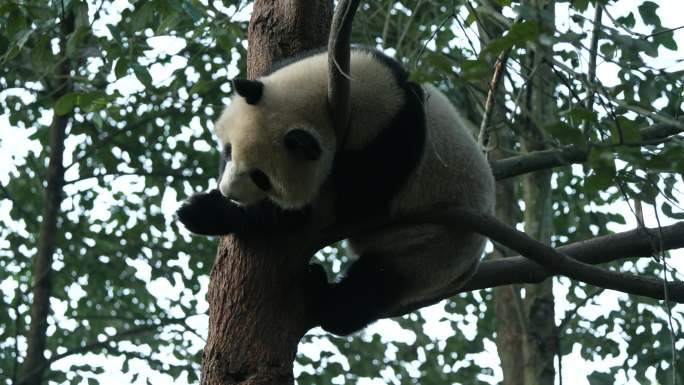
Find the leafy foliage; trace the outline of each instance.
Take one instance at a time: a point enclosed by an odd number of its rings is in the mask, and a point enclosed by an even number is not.
[[[123,5],[113,1],[27,1],[7,1],[0,5],[0,111],[4,132],[0,144],[7,154],[0,185],[0,384],[15,384],[26,351],[34,275],[32,261],[37,252],[52,121],[58,117],[68,118],[63,192],[58,221],[47,344],[50,383],[97,383],[106,369],[94,357],[117,358],[129,383],[197,383],[202,345],[205,285],[216,244],[211,240],[190,236],[170,217],[177,200],[213,185],[218,156],[210,130],[230,88],[229,79],[244,69],[248,10],[244,1],[207,2],[176,0],[135,1]],[[654,59],[680,52],[675,30],[661,21],[662,10],[657,2],[644,1],[635,9],[622,11],[621,1],[599,2],[606,7],[597,51],[600,83],[586,80],[595,0],[559,1],[545,9],[507,0],[476,7],[466,1],[364,1],[355,22],[355,42],[384,48],[408,65],[416,81],[433,83],[445,91],[469,121],[480,122],[494,57],[502,50],[512,49],[502,99],[499,133],[511,133],[515,140],[509,151],[522,154],[527,132],[520,128],[531,123],[544,131],[544,144],[550,148],[571,144],[592,148],[588,161],[581,166],[557,168],[553,175],[553,244],[563,244],[609,233],[616,225],[635,222],[623,202],[637,201],[657,205],[662,218],[682,219],[681,187],[684,164],[682,135],[659,141],[643,139],[642,129],[657,123],[678,121],[682,112],[682,69]],[[491,290],[462,295],[425,311],[382,323],[353,338],[333,338],[315,331],[306,336],[297,360],[298,383],[356,383],[367,377],[393,384],[493,383],[502,376],[492,352],[497,322],[510,322],[495,315]],[[592,303],[613,299],[576,283],[560,280],[570,310],[558,321],[560,353],[568,360],[578,345],[580,357],[590,362],[612,362],[587,377],[591,383],[613,383],[616,377],[625,381],[671,383],[671,342],[663,305],[654,301],[622,297],[601,312]],[[559,113],[548,121],[535,122],[524,101],[536,72],[527,62],[533,45],[551,46],[553,55],[541,64],[551,69],[553,90],[546,98]],[[319,255],[331,272],[339,273],[348,261],[344,248],[329,248]],[[664,273],[656,260],[617,264],[613,268],[654,275]],[[682,306],[672,309],[675,332],[682,333]],[[674,372],[684,382],[684,362],[680,358]],[[68,67],[68,79],[59,76],[59,66]],[[670,271],[670,279],[681,279],[681,274]],[[525,207],[519,195],[509,198]],[[150,370],[174,378],[151,376]],[[63,29],[69,19],[74,28]],[[379,333],[384,327],[396,332]]]
[[[206,276],[215,250],[214,241],[189,237],[172,219],[169,204],[211,184],[218,160],[209,128],[228,90],[227,65],[243,66],[244,50],[241,44],[246,29],[246,20],[233,17],[243,4],[236,3],[225,8],[171,0],[139,1],[128,6],[106,1],[93,3],[78,0],[59,2],[28,1],[3,3],[0,14],[2,58],[0,81],[4,90],[0,111],[13,127],[8,135],[24,137],[32,150],[13,158],[8,177],[2,177],[1,197],[11,220],[1,227],[0,280],[4,293],[0,329],[0,383],[15,383],[26,345],[33,276],[31,259],[36,250],[41,213],[41,191],[50,153],[49,142],[50,121],[56,116],[69,117],[63,198],[58,222],[47,352],[49,359],[71,353],[105,354],[123,358],[121,372],[140,376],[131,363],[142,359],[154,370],[191,382],[197,381],[201,343],[188,320],[204,312],[196,300],[203,295],[199,277]],[[81,383],[103,369],[82,359],[72,358],[64,361],[82,363],[76,366],[52,365],[46,376],[56,383]],[[69,67],[68,93],[56,99],[52,97],[63,84],[55,69],[63,64]],[[65,32],[60,27],[67,18],[74,18],[74,30]],[[13,145],[3,134],[3,146]],[[66,41],[61,52],[59,40]]]

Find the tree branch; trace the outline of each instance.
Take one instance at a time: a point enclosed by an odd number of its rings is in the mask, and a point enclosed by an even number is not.
[[[360,0],[341,0],[335,9],[328,44],[328,101],[337,133],[338,147],[343,146],[347,134],[350,116],[350,45],[351,29],[354,16]]]
[[[500,180],[520,175],[531,172],[553,168],[566,165],[585,162],[588,159],[590,150],[576,145],[571,145],[562,148],[538,151],[533,152],[526,155],[515,156],[490,162],[493,174],[496,180]]]
[[[533,239],[524,233],[508,226],[499,221],[492,215],[472,212],[468,210],[451,208],[439,215],[441,222],[456,223],[468,223],[468,227],[516,251],[540,265],[550,273],[564,275],[570,278],[597,286],[633,294],[646,296],[658,299],[664,299],[663,287],[664,282],[659,279],[648,277],[643,277],[606,270],[580,260],[571,258],[561,250],[556,250]],[[670,299],[680,303],[684,303],[684,283],[671,283],[669,292]],[[684,228],[684,222],[680,225]]]
[[[571,145],[560,148],[533,152],[525,155],[516,156],[490,162],[493,174],[498,181],[504,179],[535,171],[557,167],[572,164],[585,162],[589,157],[591,151],[595,145],[590,144],[585,147],[577,145]],[[674,135],[684,132],[684,129],[668,124],[660,123],[640,129],[640,137],[645,141],[655,141],[662,140]]]
[[[47,319],[50,311],[50,299],[52,295],[53,285],[52,277],[53,273],[52,263],[56,246],[57,224],[62,200],[65,170],[63,163],[67,127],[72,119],[70,115],[60,115],[55,112],[49,130],[49,162],[45,177],[45,188],[42,195],[42,221],[38,235],[38,242],[32,274],[33,278],[33,296],[30,308],[30,321],[28,333],[26,337],[27,343],[26,353],[21,370],[19,384],[26,385],[40,385],[43,380],[42,376],[46,361],[44,355],[47,337],[46,333],[48,325]],[[67,36],[75,30],[73,11],[65,12],[63,7],[60,25],[60,52],[66,52]],[[54,93],[53,104],[72,89],[72,84],[68,78],[61,78],[54,86],[54,90],[59,90]],[[57,75],[69,75],[73,69],[70,62],[65,61],[57,68]]]
[[[594,238],[559,247],[555,250],[582,263],[595,265],[627,258],[649,257],[658,252],[653,246],[658,246],[665,250],[670,250],[684,247],[684,221],[673,225],[664,227],[660,229],[649,229],[643,228]],[[457,282],[449,289],[445,290],[444,295],[430,299],[403,309],[395,315],[403,314],[438,302],[443,299],[460,293],[512,284],[539,283],[547,278],[557,274],[530,259],[526,255],[492,260],[485,260],[479,266],[474,276],[463,287]],[[648,282],[651,287],[658,285],[657,289],[662,298],[663,281],[646,277],[638,277]],[[680,296],[677,302],[682,302],[681,294],[684,287],[682,283],[676,283]],[[459,222],[467,223],[470,219],[460,219]]]

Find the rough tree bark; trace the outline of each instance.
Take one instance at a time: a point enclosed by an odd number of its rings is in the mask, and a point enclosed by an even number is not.
[[[527,338],[523,341],[524,373],[524,385],[553,385],[555,378],[554,360],[558,349],[558,334],[555,322],[555,302],[553,294],[553,280],[550,278],[539,284],[533,285],[525,285],[524,312],[529,326]],[[549,97],[554,91],[557,85],[557,79],[548,65],[541,65],[545,59],[553,56],[552,47],[535,42],[529,46],[528,63],[525,62],[527,75],[532,77],[526,95],[527,115],[523,129],[521,142],[525,152],[530,152],[546,150],[546,135],[543,128],[550,122],[557,121],[557,110],[554,98]],[[551,195],[551,170],[547,169],[524,175],[522,181],[523,198],[525,203],[524,221],[525,225],[525,232],[535,239],[546,244],[550,243],[553,227],[553,217]],[[528,0],[523,3],[534,9],[537,21],[545,30],[553,30],[555,19],[554,0]]]
[[[526,333],[526,324],[524,316],[521,311],[519,291],[512,285],[493,288],[494,319],[496,334],[495,340],[503,374],[503,385],[523,385],[522,349]],[[509,156],[515,142],[511,132],[504,124],[506,118],[505,114],[503,92],[495,93],[495,102],[491,111],[490,126],[491,143],[490,147],[495,148],[489,154],[490,162],[504,161]],[[516,182],[511,180],[497,181],[496,196],[496,208],[495,215],[503,222],[514,227],[520,215],[517,203]],[[505,31],[502,26],[485,15],[479,14],[478,30],[482,47],[492,40],[502,35]],[[493,250],[491,257],[494,261],[513,256],[512,252],[505,248],[497,248]],[[487,5],[497,12],[501,12],[501,6],[493,2],[487,1]],[[494,68],[497,59],[496,55],[489,55],[488,59],[489,67]],[[483,86],[487,88],[491,86],[489,79],[483,79]]]
[[[228,236],[221,241],[211,275],[208,294],[209,310],[209,333],[203,357],[202,385],[265,384],[280,385],[293,383],[293,364],[299,340],[312,325],[305,301],[307,294],[295,277],[302,275],[314,250],[303,241],[307,234],[296,234],[287,238],[241,237]],[[274,61],[308,49],[326,46],[333,6],[332,1],[312,2],[301,0],[256,0],[248,31],[249,42],[247,72],[249,78],[256,78]]]
[[[49,129],[49,162],[45,175],[45,189],[43,193],[42,219],[39,235],[37,252],[34,260],[32,300],[30,313],[31,319],[27,339],[27,353],[21,369],[19,385],[40,385],[43,381],[43,375],[48,366],[44,355],[47,339],[47,320],[50,309],[50,299],[52,295],[53,257],[55,250],[57,225],[64,183],[64,170],[63,161],[66,131],[69,121],[69,115],[59,115],[55,113]],[[69,79],[70,67],[70,60],[63,60],[57,68],[53,78],[46,79],[46,85],[52,89],[51,95],[54,102],[70,91],[71,87]],[[60,51],[62,55],[66,55],[66,42],[68,37],[74,30],[74,16],[70,14],[65,17],[60,26]]]

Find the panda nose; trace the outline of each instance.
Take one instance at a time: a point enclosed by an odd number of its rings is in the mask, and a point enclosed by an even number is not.
[[[251,179],[257,187],[264,191],[268,191],[272,188],[270,181],[268,177],[265,173],[260,170],[252,170],[249,175]]]

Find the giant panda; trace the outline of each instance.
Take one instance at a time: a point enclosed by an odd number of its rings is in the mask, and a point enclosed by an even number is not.
[[[320,287],[320,324],[325,330],[340,335],[350,334],[393,312],[439,295],[445,287],[468,281],[477,266],[486,240],[482,236],[454,227],[431,224],[402,224],[402,219],[448,205],[490,213],[494,205],[494,180],[487,161],[469,131],[459,123],[459,116],[446,97],[433,86],[421,86],[410,80],[407,71],[396,61],[376,50],[353,47],[350,55],[351,111],[349,127],[343,141],[338,139],[327,103],[328,62],[326,52],[309,55],[284,64],[257,80],[233,80],[235,96],[215,124],[215,130],[224,151],[218,190],[192,196],[178,210],[177,217],[192,232],[205,235],[282,233],[308,225],[322,202],[332,202],[331,222],[359,223],[383,216],[390,218],[390,224],[347,240],[356,258],[340,280]]]

